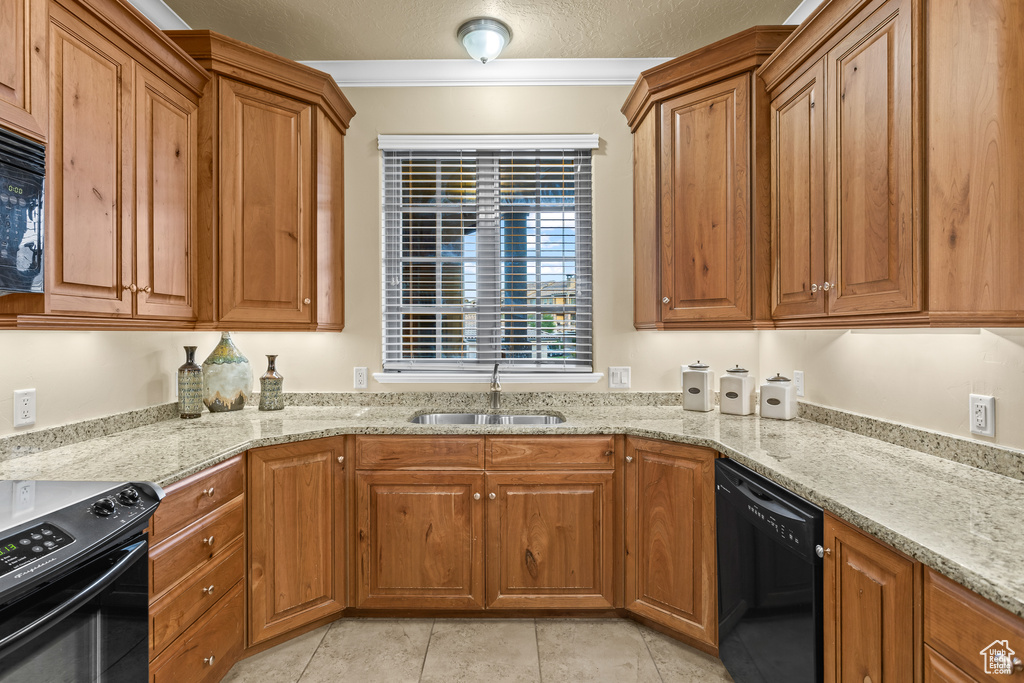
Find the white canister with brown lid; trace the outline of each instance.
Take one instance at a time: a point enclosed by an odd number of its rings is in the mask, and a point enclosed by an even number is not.
[[[778,373],[775,377],[769,378],[760,388],[760,414],[762,418],[768,418],[786,420],[791,420],[797,416],[797,404],[796,387],[790,379]]]
[[[698,361],[689,365],[682,373],[682,382],[684,393],[684,400],[683,407],[687,410],[706,412],[711,411],[714,406],[713,386],[714,382],[714,374],[708,365]]]
[[[746,415],[754,414],[755,408],[755,397],[756,381],[754,377],[750,375],[748,370],[737,365],[727,371],[720,381],[720,410],[723,414]]]

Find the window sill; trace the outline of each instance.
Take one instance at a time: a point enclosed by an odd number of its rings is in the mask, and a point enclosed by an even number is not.
[[[389,372],[373,373],[373,380],[382,384],[490,384],[491,372],[476,373],[458,372],[425,372],[405,371],[403,372]],[[604,378],[604,373],[591,373],[573,372],[571,373],[509,373],[500,375],[500,383],[505,384],[595,384]]]

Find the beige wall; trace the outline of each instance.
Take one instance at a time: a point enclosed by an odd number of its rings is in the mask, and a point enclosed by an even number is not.
[[[996,442],[1024,448],[1024,427],[1007,416],[1024,413],[1024,345],[1021,332],[912,332],[637,332],[632,328],[631,181],[631,138],[619,109],[628,92],[628,87],[356,88],[345,91],[358,113],[346,139],[346,330],[341,333],[238,333],[235,340],[260,372],[265,366],[262,354],[277,352],[287,391],[351,391],[353,366],[380,370],[380,195],[376,134],[507,133],[599,133],[601,145],[594,155],[595,370],[606,373],[609,365],[631,365],[634,390],[671,391],[679,388],[679,365],[699,359],[709,362],[718,374],[738,361],[757,373],[802,369],[807,373],[808,400],[964,435],[968,390],[996,394],[1000,425]],[[38,393],[38,428],[174,401],[176,368],[183,362],[182,344],[196,344],[201,361],[217,343],[217,333],[99,332],[18,332],[0,332],[0,354],[7,364],[0,378],[0,434],[12,433],[12,390],[34,386]],[[506,390],[608,391],[604,380],[594,385],[507,385]],[[380,385],[371,380],[370,391],[447,389],[474,390],[474,385]],[[893,375],[893,386],[914,382],[920,389],[883,385],[877,396],[865,387],[866,379]]]

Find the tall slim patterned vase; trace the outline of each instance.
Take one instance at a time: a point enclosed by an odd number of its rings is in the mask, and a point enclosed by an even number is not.
[[[276,370],[276,361],[277,355],[267,355],[268,363],[268,368],[265,374],[260,378],[261,388],[259,410],[266,411],[282,410],[284,407],[284,403],[282,391],[283,387],[283,376]]]
[[[178,405],[180,417],[184,419],[197,418],[201,416],[203,409],[203,369],[195,361],[196,346],[184,346],[186,361],[178,370]]]
[[[246,404],[252,391],[253,375],[249,361],[233,343],[230,332],[223,332],[221,340],[203,364],[203,401],[211,412],[224,412],[241,410]]]

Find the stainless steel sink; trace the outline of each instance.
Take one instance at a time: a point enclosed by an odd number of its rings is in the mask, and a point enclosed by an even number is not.
[[[554,415],[532,414],[498,414],[476,413],[428,413],[413,417],[410,421],[417,424],[452,425],[552,425],[564,423],[564,418]]]

